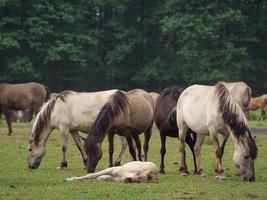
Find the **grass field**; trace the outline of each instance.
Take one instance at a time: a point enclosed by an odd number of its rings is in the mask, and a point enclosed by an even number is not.
[[[7,131],[3,123],[0,129],[0,199],[35,199],[80,199],[78,200],[87,199],[267,199],[267,136],[257,136],[257,143],[259,150],[258,158],[255,163],[256,175],[256,183],[243,183],[238,176],[235,176],[236,170],[232,162],[233,145],[231,139],[227,142],[225,155],[223,161],[227,181],[218,181],[214,179],[214,172],[215,158],[211,142],[208,137],[203,145],[202,156],[202,160],[207,177],[201,178],[195,176],[181,177],[177,174],[179,156],[177,147],[178,143],[176,139],[167,138],[167,150],[165,166],[166,174],[160,175],[158,184],[126,184],[111,182],[81,181],[79,182],[65,182],[64,178],[72,176],[84,175],[85,171],[82,167],[82,161],[79,153],[71,138],[69,140],[68,163],[69,165],[67,170],[61,171],[55,170],[61,159],[61,142],[59,132],[54,131],[48,141],[47,152],[39,168],[34,171],[30,171],[27,167],[27,137],[29,130],[28,128],[14,128],[14,136],[6,136]],[[160,139],[158,134],[154,133],[150,143],[149,160],[155,162],[159,167],[160,159]],[[107,141],[104,141],[103,148],[104,155],[97,167],[97,171],[107,167],[108,161]],[[187,150],[189,170],[192,171],[193,162],[192,164],[191,154]],[[131,160],[128,151],[123,161],[124,163]],[[119,146],[118,139],[114,145]]]

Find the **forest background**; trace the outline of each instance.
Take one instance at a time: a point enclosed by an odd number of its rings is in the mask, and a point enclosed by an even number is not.
[[[66,89],[70,89],[78,91],[93,91],[114,88],[126,90],[134,88],[143,88],[149,91],[161,91],[165,86],[177,85],[185,87],[194,83],[213,84],[219,80],[230,81],[244,81],[253,89],[253,95],[267,92],[267,1],[261,0],[134,0],[6,0],[0,0],[0,82],[15,83],[33,81],[41,82],[49,86],[51,90],[56,92]]]

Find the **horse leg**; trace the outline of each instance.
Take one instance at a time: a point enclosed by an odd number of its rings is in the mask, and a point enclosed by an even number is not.
[[[134,135],[136,136],[133,136],[133,138],[135,142],[137,148],[138,154],[138,160],[141,161],[142,161],[141,148],[141,143],[140,139],[138,135]]]
[[[222,162],[223,151],[221,147],[218,139],[216,130],[209,132],[211,133],[210,136],[214,146],[215,152],[217,159],[216,161],[215,178],[218,179],[224,180],[225,179],[223,167]],[[225,144],[225,142],[224,143],[223,145],[222,143],[223,147]],[[227,141],[225,140],[223,141]]]
[[[259,119],[258,119],[260,122],[261,118],[262,120],[265,113],[263,109],[261,109],[261,113]]]
[[[185,141],[188,145],[191,151],[193,156],[194,166],[194,174],[197,174],[197,167],[195,154],[194,150],[194,146],[196,142],[196,133],[192,132],[190,133],[188,133],[186,137]]]
[[[196,174],[200,176],[205,176],[204,172],[203,171],[201,161],[201,147],[204,141],[205,137],[205,136],[201,134],[197,134],[197,137],[196,142],[194,146],[194,150],[196,158],[197,172]]]
[[[147,156],[149,148],[149,143],[151,136],[152,132],[152,128],[153,124],[145,131],[144,136],[144,147],[143,145],[144,153],[144,160],[147,161]]]
[[[118,157],[114,163],[114,166],[120,166],[123,155],[127,147],[127,141],[125,137],[121,136],[120,135],[121,145],[121,149],[119,154]]]
[[[109,149],[109,167],[112,167],[113,165],[113,160],[114,146],[114,133],[110,130],[108,134]]]
[[[109,178],[113,179],[114,173],[118,172],[117,171],[117,167],[110,167],[112,168],[108,168],[103,170],[99,172],[94,173],[90,173],[84,176],[79,177],[75,177],[67,178],[64,180],[71,181],[86,179],[97,179],[102,176],[103,177],[105,176]]]
[[[166,152],[166,134],[161,131],[160,130],[161,144],[161,151],[160,149],[161,155],[161,160],[160,171],[158,172],[162,173],[165,173],[164,168],[165,167],[164,164],[164,159]]]
[[[65,168],[67,168],[67,163],[66,154],[68,146],[68,136],[69,130],[68,130],[64,128],[60,128],[62,141],[62,147],[63,159],[60,165],[60,166],[57,167],[57,169],[62,170]]]
[[[8,135],[11,136],[12,132],[13,132],[10,118],[8,111],[9,110],[5,110],[4,113],[8,127]]]
[[[78,131],[70,131],[71,135],[74,140],[76,145],[82,156],[84,165],[85,167],[87,164],[87,156],[84,150],[82,142],[79,135]]]
[[[179,171],[180,171],[180,175],[183,176],[187,176],[189,173],[187,169],[186,160],[185,144],[185,140],[188,128],[184,123],[182,126],[179,126],[179,140],[180,142],[179,149],[181,156],[181,161]]]
[[[129,151],[132,157],[132,160],[136,161],[137,160],[136,157],[136,153],[135,148],[133,142],[132,136],[130,131],[126,131],[125,136],[129,147]]]

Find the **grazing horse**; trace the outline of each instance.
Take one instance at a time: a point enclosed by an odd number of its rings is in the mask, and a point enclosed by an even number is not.
[[[41,110],[38,114],[35,121],[29,138],[29,143],[28,164],[29,168],[33,169],[37,169],[42,159],[45,154],[47,141],[50,134],[54,129],[59,129],[61,133],[63,143],[62,148],[63,158],[61,163],[58,169],[62,169],[67,167],[67,161],[66,154],[68,146],[67,147],[69,132],[74,140],[83,158],[84,163],[86,164],[86,155],[83,148],[83,145],[80,139],[78,131],[82,132],[87,133],[90,127],[93,123],[102,107],[106,102],[112,94],[113,94],[118,90],[112,90],[96,92],[82,92],[80,93],[68,90],[62,92],[57,96],[47,102],[43,106]]]
[[[177,87],[178,86],[174,86],[172,87],[166,88],[161,92],[157,102],[154,117],[155,123],[158,129],[159,129],[161,141],[161,158],[160,173],[165,173],[164,168],[164,159],[166,151],[166,136],[172,137],[174,138],[178,138],[178,129],[176,121],[176,107],[178,99],[182,91],[183,90]],[[186,142],[189,146],[191,151],[192,151],[195,169],[194,171],[196,174],[196,165],[194,153],[194,144],[196,140],[196,135],[197,134],[193,133],[191,134],[187,134],[186,138]]]
[[[267,109],[267,94],[263,95],[258,97],[252,98],[251,99],[248,106],[248,110],[254,111],[259,109],[261,110],[261,114],[259,118],[259,120],[265,120],[266,117],[265,112]]]
[[[234,163],[239,170],[242,180],[247,181],[255,181],[254,161],[257,156],[257,147],[255,142],[251,135],[247,120],[244,113],[239,105],[231,95],[231,93],[227,88],[227,84],[220,82],[214,86],[194,85],[189,87],[183,91],[179,98],[177,105],[177,123],[179,132],[181,159],[180,171],[182,176],[186,173],[185,152],[185,140],[188,128],[197,133],[197,140],[195,146],[195,153],[197,165],[198,175],[204,175],[202,170],[200,157],[201,153],[201,146],[204,140],[205,135],[209,133],[215,149],[215,153],[217,158],[217,162],[215,171],[216,175],[215,178],[221,179],[225,179],[222,163],[223,149],[225,144],[225,140],[220,144],[217,133],[221,133],[224,138],[228,138],[229,134],[231,135],[234,142],[235,151],[233,157]]]
[[[13,132],[12,129],[11,123],[8,110],[24,110],[28,109],[31,115],[33,114],[31,113],[38,111],[45,101],[49,99],[50,92],[49,91],[48,87],[45,86],[41,84],[33,82],[29,82],[31,83],[14,84],[10,84],[4,83],[0,84],[0,110],[4,113],[8,126],[9,131],[8,134],[9,136]]]
[[[158,178],[158,171],[157,167],[154,163],[150,162],[133,161],[125,164],[123,166],[111,167],[96,173],[90,173],[84,176],[78,177],[76,177],[66,178],[67,181],[71,181],[87,179],[104,180],[109,180],[126,183],[131,183],[152,182],[157,182]]]
[[[114,95],[112,95],[108,102],[104,105],[99,113],[95,122],[92,126],[87,137],[85,141],[84,148],[87,154],[87,172],[89,173],[94,172],[97,165],[102,156],[101,145],[108,131],[109,132],[108,136],[109,142],[109,160],[110,166],[112,165],[113,145],[113,141],[114,133],[125,136],[129,147],[129,150],[133,160],[137,160],[136,155],[135,149],[133,145],[133,141],[134,139],[138,152],[138,159],[141,160],[141,144],[140,139],[138,135],[144,132],[145,139],[144,144],[144,158],[147,162],[147,154],[149,146],[148,144],[151,136],[151,131],[153,123],[153,113],[154,109],[153,102],[151,95],[143,90],[139,89],[136,89],[125,93],[118,90]]]

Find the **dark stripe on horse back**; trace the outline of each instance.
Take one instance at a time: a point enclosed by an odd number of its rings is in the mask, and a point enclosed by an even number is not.
[[[101,109],[94,123],[91,127],[89,131],[88,135],[85,141],[84,146],[86,151],[92,153],[92,144],[101,143],[106,135],[106,132],[110,125],[117,116],[121,113],[125,113],[129,105],[127,97],[122,91],[117,91],[112,95],[110,99]]]
[[[241,118],[237,115],[240,115],[239,112],[242,112],[241,107],[239,110],[236,103],[231,100],[230,93],[222,82],[218,82],[220,83],[217,83],[216,88],[217,94],[219,98],[219,112],[223,114],[222,115],[223,120],[229,127],[232,131],[234,136],[235,137],[240,141],[242,137],[242,139],[246,139],[249,148],[249,152],[253,160],[257,157],[257,148],[254,140],[251,135],[249,128],[245,122],[245,115],[242,116],[240,121],[239,118]],[[247,138],[246,132],[248,133],[248,137]]]

